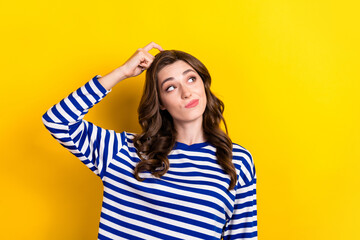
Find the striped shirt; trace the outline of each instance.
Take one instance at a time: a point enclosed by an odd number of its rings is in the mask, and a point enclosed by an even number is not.
[[[53,137],[84,163],[88,168],[101,178],[104,186],[102,207],[99,226],[98,239],[217,239],[257,239],[256,177],[254,164],[251,154],[244,148],[237,144],[233,143],[233,162],[236,168],[237,180],[235,188],[229,191],[230,177],[225,173],[217,162],[215,157],[216,149],[210,143],[206,142],[189,145],[177,142],[168,156],[170,167],[167,173],[159,179],[148,172],[139,173],[141,177],[146,179],[141,182],[136,180],[134,176],[134,168],[140,160],[136,153],[133,141],[134,134],[126,132],[117,133],[112,130],[103,129],[83,119],[88,110],[106,96],[112,90],[107,90],[98,82],[99,74],[94,78],[49,109],[42,117],[43,122]]]

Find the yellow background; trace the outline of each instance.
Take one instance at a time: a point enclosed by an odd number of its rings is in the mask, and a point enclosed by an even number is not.
[[[6,1],[0,2],[1,49],[1,86],[0,104],[1,110],[0,239],[96,239],[102,199],[102,182],[90,170],[53,139],[42,124],[41,117],[46,110],[96,75],[104,75],[119,66],[138,49],[153,40],[167,49],[179,49],[193,54],[207,66],[213,78],[212,90],[225,102],[225,114],[231,138],[251,152],[254,158],[258,181],[258,239],[284,240],[323,239],[360,239],[359,225],[360,203],[359,182],[360,161],[359,92],[359,1],[259,0],[187,1],[142,1]],[[104,128],[138,132],[136,110],[142,91],[143,75],[122,82],[100,103],[91,110],[85,118]]]

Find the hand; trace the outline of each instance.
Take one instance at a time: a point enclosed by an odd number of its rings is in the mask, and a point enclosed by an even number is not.
[[[155,57],[148,52],[153,48],[155,48],[160,51],[164,51],[162,47],[159,45],[153,42],[151,42],[143,48],[139,48],[121,67],[122,71],[126,78],[134,77],[142,73],[144,70],[149,68],[153,61]]]
[[[161,51],[164,51],[161,46],[153,42],[151,42],[143,48],[139,48],[125,63],[111,72],[100,78],[99,79],[100,84],[104,86],[108,91],[112,88],[118,83],[123,80],[127,78],[134,77],[138,75],[144,71],[144,70],[149,68],[155,57],[148,52],[153,48],[155,48]]]

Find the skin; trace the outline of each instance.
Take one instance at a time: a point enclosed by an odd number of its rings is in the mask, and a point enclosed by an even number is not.
[[[195,143],[204,141],[202,126],[202,117],[206,107],[206,96],[203,81],[199,75],[190,65],[183,61],[180,60],[164,67],[158,74],[158,80],[159,92],[161,103],[161,109],[169,112],[173,119],[175,128],[176,128],[178,135],[177,141],[185,143],[189,145]],[[195,107],[189,108],[185,107],[189,102],[196,99],[200,101]]]
[[[160,90],[161,109],[169,111],[174,120],[174,124],[177,131],[177,141],[189,145],[196,143],[200,143],[205,141],[202,126],[202,115],[206,106],[206,97],[203,83],[200,77],[190,65],[182,61],[178,61],[163,68],[158,74]],[[161,46],[153,42],[151,42],[143,48],[139,48],[125,63],[99,79],[100,84],[109,90],[123,80],[129,78],[137,76],[150,67],[155,57],[148,52],[154,48],[163,51]],[[199,104],[193,108],[185,108],[185,104],[194,99],[199,99]],[[161,82],[170,77],[174,78],[161,86]],[[189,69],[194,70],[184,75],[182,73]]]

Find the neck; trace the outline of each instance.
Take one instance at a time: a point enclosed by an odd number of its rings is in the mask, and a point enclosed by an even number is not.
[[[197,143],[201,143],[206,141],[205,140],[204,133],[202,125],[202,118],[200,118],[199,121],[192,122],[186,123],[181,123],[181,124],[174,122],[175,130],[176,128],[177,134],[176,141],[189,145]]]

